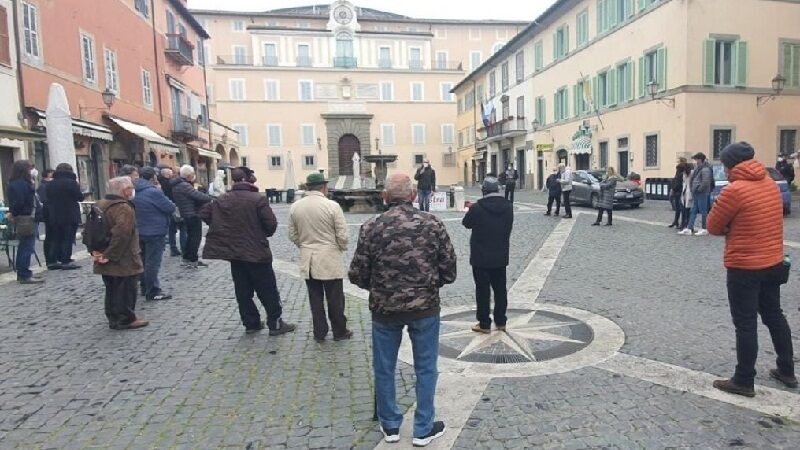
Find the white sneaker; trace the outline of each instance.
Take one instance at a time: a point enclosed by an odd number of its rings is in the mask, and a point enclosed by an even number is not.
[[[689,236],[693,235],[692,230],[687,228],[682,230],[677,233],[679,235],[689,235]]]
[[[707,230],[705,229],[701,229],[694,235],[699,236],[705,236],[709,234]]]

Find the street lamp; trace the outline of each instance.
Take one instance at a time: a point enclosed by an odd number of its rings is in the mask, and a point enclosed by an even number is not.
[[[116,93],[112,91],[107,87],[101,94],[102,100],[105,106],[106,107],[89,107],[79,106],[79,115],[82,120],[84,111],[89,112],[93,111],[106,110],[110,110],[114,103],[116,98]]]
[[[675,108],[676,103],[674,98],[664,97],[655,98],[658,94],[660,87],[659,83],[656,81],[651,81],[647,86],[648,92],[651,97],[651,99],[662,103],[673,108]]]
[[[774,99],[781,94],[785,86],[786,80],[780,73],[771,80],[773,93],[769,95],[757,97],[757,106],[761,106],[765,104]]]

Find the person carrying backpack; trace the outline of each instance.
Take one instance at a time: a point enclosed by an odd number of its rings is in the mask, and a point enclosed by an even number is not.
[[[696,167],[689,180],[689,184],[693,201],[688,222],[685,228],[677,234],[684,235],[689,235],[704,236],[709,234],[706,228],[707,217],[710,205],[710,197],[711,193],[715,187],[715,182],[712,168],[706,160],[706,155],[701,152],[695,154],[692,158],[695,161]],[[694,231],[694,225],[698,214],[700,214],[702,227],[695,235]]]
[[[94,273],[101,275],[105,286],[105,313],[109,323],[109,328],[116,330],[125,330],[141,328],[147,326],[149,322],[137,318],[135,312],[138,282],[143,269],[134,209],[130,201],[136,194],[131,178],[125,176],[111,179],[108,183],[105,199],[99,201],[87,219],[84,241],[94,260]]]
[[[547,212],[543,215],[550,216],[553,203],[554,201],[556,204],[555,216],[558,217],[560,212],[561,204],[561,197],[562,193],[561,189],[561,185],[559,181],[560,173],[557,169],[553,169],[553,173],[547,178],[545,185],[548,191]]]

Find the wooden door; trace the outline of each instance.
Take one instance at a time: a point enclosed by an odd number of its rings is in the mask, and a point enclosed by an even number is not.
[[[356,152],[360,152],[360,141],[354,135],[348,134],[341,137],[338,144],[339,166],[339,170],[338,174],[341,176],[350,175],[354,175],[353,170],[353,164],[352,160],[353,156]]]

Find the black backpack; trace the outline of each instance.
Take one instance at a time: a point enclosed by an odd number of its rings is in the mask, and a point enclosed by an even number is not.
[[[714,175],[714,171],[712,167],[708,166],[707,168],[710,173],[709,190],[710,193],[714,191],[716,187],[716,183]]]
[[[105,211],[93,204],[86,215],[84,227],[82,233],[82,243],[86,246],[89,253],[96,252],[102,252],[106,250],[110,244],[111,236],[110,228],[105,218]]]

